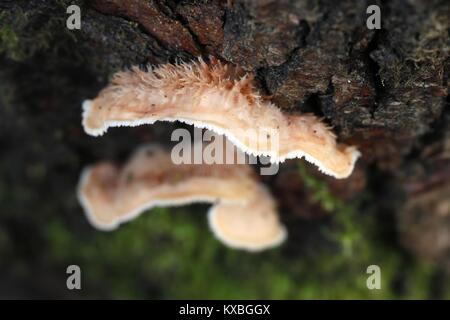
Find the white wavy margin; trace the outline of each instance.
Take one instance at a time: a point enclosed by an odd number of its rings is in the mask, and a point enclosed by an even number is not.
[[[207,129],[216,132],[217,134],[226,136],[229,140],[245,153],[257,156],[269,156],[271,163],[278,163],[283,162],[287,159],[302,158],[318,167],[319,171],[339,179],[347,178],[353,171],[355,164],[361,153],[355,149],[352,154],[351,165],[346,173],[342,174],[337,174],[327,168],[317,159],[301,150],[294,150],[283,156],[279,156],[274,152],[260,152],[245,145],[232,134],[231,132],[224,128],[194,120],[181,118],[174,118],[170,117],[164,118],[151,118],[139,119],[131,121],[104,121],[102,128],[93,129],[88,127],[86,121],[91,111],[91,100],[85,100],[82,105],[83,113],[82,112],[83,126],[86,133],[93,136],[99,136],[104,134],[109,127],[119,127],[123,126],[132,127],[153,124],[158,121],[163,121],[174,122],[179,121],[195,127]]]
[[[252,243],[244,243],[228,238],[219,227],[217,220],[217,216],[215,211],[216,207],[217,198],[208,196],[198,196],[195,198],[183,198],[168,200],[149,201],[136,209],[120,217],[109,224],[99,222],[93,214],[93,211],[87,197],[83,194],[83,190],[89,181],[92,170],[92,166],[88,166],[82,171],[77,189],[77,195],[80,203],[90,224],[96,228],[103,231],[111,231],[117,229],[120,225],[136,218],[146,211],[156,207],[169,207],[180,206],[197,203],[211,203],[213,204],[208,211],[207,216],[208,223],[210,228],[217,239],[226,245],[231,248],[245,250],[251,252],[256,252],[275,247],[284,242],[287,237],[287,232],[285,226],[280,223],[281,230],[278,236],[270,241],[258,244]]]

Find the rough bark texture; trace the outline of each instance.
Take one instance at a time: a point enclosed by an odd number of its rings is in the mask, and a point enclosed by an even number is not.
[[[18,225],[11,237],[19,238],[26,233],[33,234],[33,224],[45,224],[45,216],[56,209],[76,224],[84,224],[73,190],[81,167],[102,157],[121,159],[143,141],[167,141],[171,126],[159,124],[153,127],[125,128],[113,130],[102,138],[91,138],[83,133],[80,123],[81,100],[93,97],[115,71],[134,65],[156,64],[212,55],[256,73],[260,90],[286,112],[307,111],[321,116],[333,126],[340,139],[357,145],[363,156],[349,180],[338,181],[316,174],[328,183],[336,196],[348,200],[364,191],[374,198],[368,211],[397,226],[395,238],[414,254],[450,267],[450,115],[448,94],[450,4],[443,0],[380,1],[284,0],[187,1],[181,0],[8,1],[0,0],[0,94],[1,193],[2,211],[12,213],[0,219],[0,230],[14,226],[37,210],[29,225]],[[303,188],[295,169],[296,162],[287,162],[281,169],[280,174],[265,181],[277,196],[285,221],[322,220],[323,214]],[[82,29],[71,31],[65,28],[66,6],[74,2],[82,7]],[[366,26],[366,6],[375,3],[381,5],[382,30],[368,30]],[[43,190],[52,201],[44,204],[37,190]],[[35,256],[24,243],[20,250]],[[296,239],[293,226],[290,231]]]

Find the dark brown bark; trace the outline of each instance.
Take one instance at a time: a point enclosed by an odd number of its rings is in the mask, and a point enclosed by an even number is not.
[[[0,98],[0,141],[2,145],[2,173],[12,186],[10,190],[29,198],[23,203],[20,197],[5,205],[5,210],[24,212],[40,201],[33,190],[46,187],[49,193],[69,201],[57,201],[56,207],[69,205],[68,212],[80,212],[72,193],[82,166],[100,158],[121,158],[142,141],[167,140],[168,125],[114,130],[103,138],[95,139],[85,135],[80,125],[80,106],[83,99],[93,97],[115,71],[134,65],[155,64],[212,56],[241,66],[257,75],[259,89],[286,112],[314,112],[332,125],[341,140],[357,145],[363,156],[354,175],[348,180],[338,181],[326,178],[337,196],[348,199],[364,190],[374,195],[373,211],[386,213],[398,220],[401,241],[414,253],[450,265],[450,116],[448,95],[450,6],[448,1],[333,1],[243,0],[239,1],[111,0],[79,1],[4,1],[0,2],[1,15],[0,30],[0,74],[2,94]],[[293,163],[286,163],[279,176],[266,181],[280,200],[286,218],[311,219],[320,218],[320,208],[313,209],[298,205],[309,198],[291,172]],[[82,29],[70,31],[65,28],[65,7],[76,2],[82,7]],[[368,30],[366,26],[366,6],[376,3],[381,6],[382,30]],[[26,165],[31,158],[46,164],[44,169]],[[41,169],[52,177],[30,179],[30,174],[39,176]],[[27,179],[32,180],[27,188],[22,188]]]

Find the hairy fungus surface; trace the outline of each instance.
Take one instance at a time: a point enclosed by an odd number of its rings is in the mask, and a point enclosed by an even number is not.
[[[281,243],[286,237],[286,231],[279,221],[275,204],[273,198],[263,185],[256,180],[256,176],[248,165],[194,165],[188,164],[176,165],[171,161],[170,154],[155,146],[146,146],[140,148],[124,167],[120,168],[108,162],[102,162],[87,168],[82,173],[78,189],[78,196],[90,222],[99,229],[112,230],[122,223],[132,219],[144,211],[156,206],[174,206],[200,202],[214,203],[207,216],[210,226],[217,238],[231,247],[255,251],[275,246]]]
[[[351,174],[359,152],[353,147],[336,143],[336,137],[327,125],[318,118],[309,114],[284,114],[271,102],[262,98],[255,89],[253,75],[244,72],[241,68],[224,63],[212,58],[209,64],[200,59],[198,62],[164,65],[144,71],[134,66],[131,70],[117,73],[110,84],[93,100],[88,100],[83,103],[83,126],[87,133],[96,136],[103,134],[109,127],[120,126],[134,126],[153,123],[157,121],[181,121],[201,128],[205,128],[226,136],[244,152],[258,156],[271,156],[271,162],[281,162],[289,158],[304,158],[317,165],[321,171],[337,178],[345,178]]]

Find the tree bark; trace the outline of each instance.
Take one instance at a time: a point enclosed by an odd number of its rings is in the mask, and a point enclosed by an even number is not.
[[[178,1],[172,0],[4,1],[0,2],[0,91],[0,142],[3,147],[2,172],[11,184],[11,192],[22,194],[26,199],[17,198],[5,206],[13,211],[32,207],[40,201],[33,193],[34,188],[44,187],[61,197],[56,206],[69,206],[69,212],[80,212],[71,196],[82,166],[102,158],[121,159],[142,141],[167,141],[169,125],[116,130],[97,140],[84,134],[80,125],[81,101],[95,96],[114,72],[134,65],[157,64],[213,56],[255,73],[260,91],[269,96],[285,112],[311,112],[324,118],[334,129],[340,140],[356,145],[363,152],[354,175],[347,180],[337,181],[323,177],[337,196],[348,199],[363,191],[374,194],[373,211],[396,222],[399,238],[411,252],[450,266],[450,116],[448,95],[450,6],[448,1],[404,1],[260,0],[212,0]],[[302,202],[308,201],[293,173],[292,162],[282,166],[280,175],[266,181],[278,197],[285,218],[320,219],[320,207],[306,213]],[[381,7],[382,30],[369,30],[366,26],[366,7],[376,3]],[[66,7],[77,3],[81,8],[81,30],[69,30],[64,26],[67,18]],[[27,189],[21,185],[31,177],[36,178]],[[71,199],[71,205],[65,205],[63,199]]]

